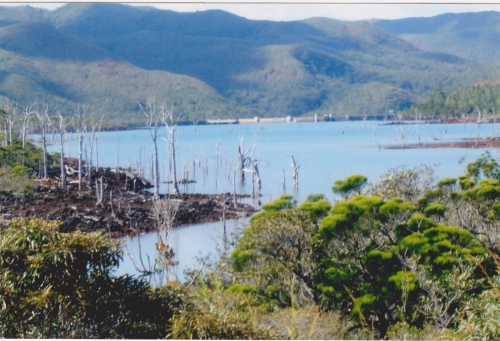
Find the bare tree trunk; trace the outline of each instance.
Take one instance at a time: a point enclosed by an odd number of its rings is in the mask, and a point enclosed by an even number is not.
[[[43,165],[44,179],[48,179],[47,158],[47,152],[46,150],[47,146],[46,139],[47,137],[45,133],[42,136],[42,140],[43,158]]]
[[[286,190],[285,177],[285,171],[283,168],[283,181],[282,190],[282,194],[286,194]]]
[[[146,122],[153,144],[154,153],[153,154],[153,164],[152,168],[153,172],[154,196],[155,198],[159,198],[159,171],[158,150],[157,145],[158,131],[160,124],[162,118],[163,110],[157,111],[154,99],[149,99],[144,107],[139,101],[139,105],[146,117]]]
[[[40,130],[42,144],[43,160],[43,178],[46,179],[48,178],[47,161],[47,136],[49,133],[52,123],[48,115],[48,105],[45,105],[43,109],[43,113],[36,111],[35,113],[38,119],[38,126]]]
[[[292,168],[292,175],[294,182],[294,187],[297,191],[298,187],[298,183],[299,171],[300,165],[297,165],[296,161],[293,155],[291,155],[290,158],[292,162],[292,164],[290,165]]]
[[[238,159],[239,175],[239,179],[240,183],[243,183],[245,179],[244,177],[244,173],[243,169],[245,168],[245,165],[243,153],[241,145],[238,148]]]
[[[176,158],[175,133],[176,128],[174,115],[173,108],[168,109],[166,104],[167,103],[163,102],[160,109],[160,118],[163,124],[165,125],[169,135],[167,140],[170,157],[170,164],[172,168],[171,172],[172,176],[173,194],[178,196],[179,192],[177,181],[176,168]]]
[[[82,190],[82,167],[83,147],[83,132],[80,132],[79,135],[79,147],[78,170],[78,188],[81,193]]]
[[[258,168],[258,163],[260,160],[260,156],[259,159],[253,161],[254,171],[255,177],[255,181],[257,184],[257,193],[260,193],[261,187],[261,180]]]
[[[154,196],[157,197],[159,196],[159,170],[158,153],[157,144],[155,138],[154,144],[153,163],[153,170],[154,190]]]
[[[21,130],[22,140],[22,147],[24,150],[25,146],[27,132],[29,125],[29,120],[30,118],[34,113],[32,109],[36,102],[29,107],[26,107],[22,115],[22,126]]]
[[[176,169],[176,165],[175,144],[175,125],[174,125],[169,128],[169,137],[170,155],[172,167],[172,172],[173,194],[175,195],[179,195],[179,191],[177,183]]]
[[[236,203],[236,170],[233,174],[233,206],[235,210],[237,208]]]
[[[6,144],[12,145],[12,130],[15,122],[17,121],[18,117],[18,110],[17,106],[14,101],[9,101],[8,99],[7,104],[7,105],[4,110],[5,114],[4,113],[5,132],[6,136],[5,141]],[[8,133],[8,141],[7,138],[7,131]]]
[[[78,176],[78,189],[80,193],[82,190],[82,177],[83,169],[82,165],[83,149],[83,141],[84,135],[86,131],[86,126],[84,121],[87,113],[88,106],[78,106],[77,111],[75,117],[78,122],[76,122],[76,130],[78,134],[79,145],[78,170],[79,175]]]
[[[114,218],[116,217],[116,213],[114,208],[113,199],[112,189],[110,189],[110,205],[113,219]]]
[[[66,129],[68,125],[72,122],[72,120],[64,125],[64,120],[62,115],[59,112],[59,126],[58,131],[60,142],[60,169],[61,173],[60,177],[60,185],[63,190],[66,186],[66,172],[64,162],[64,144]]]

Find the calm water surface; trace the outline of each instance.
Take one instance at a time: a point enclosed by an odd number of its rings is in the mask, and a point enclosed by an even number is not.
[[[322,193],[332,202],[335,198],[330,189],[334,181],[356,173],[366,175],[370,182],[375,182],[391,168],[402,166],[410,168],[423,164],[434,166],[436,178],[462,175],[466,164],[478,158],[485,150],[477,149],[384,149],[388,146],[413,144],[418,142],[429,143],[498,135],[500,124],[483,124],[478,127],[474,124],[431,124],[385,125],[381,122],[349,122],[293,123],[259,125],[177,126],[177,173],[179,179],[186,177],[193,179],[196,183],[180,187],[181,191],[193,193],[220,193],[233,191],[233,174],[237,167],[238,147],[241,141],[246,149],[255,144],[255,154],[260,156],[259,170],[262,182],[261,203],[276,199],[282,194],[284,172],[286,191],[301,202],[311,193]],[[117,165],[137,169],[147,178],[151,178],[152,143],[147,130],[101,132],[98,136],[98,165],[112,167]],[[172,231],[169,240],[180,264],[176,272],[181,279],[183,268],[198,268],[196,257],[210,254],[215,257],[220,249],[222,237],[222,227],[219,223],[186,226]],[[166,141],[159,139],[161,185],[160,192],[169,193],[171,189],[166,182],[170,176]],[[156,234],[141,235],[141,250],[154,258],[154,246]],[[294,191],[290,155],[294,156],[300,165],[299,174],[299,189]],[[123,238],[126,250],[137,260],[137,238]],[[70,136],[65,152],[67,156],[77,157],[78,151],[76,136]],[[127,255],[117,274],[136,273],[132,260]],[[237,193],[251,194],[251,178],[248,174],[246,184],[237,186]],[[498,157],[497,149],[489,149],[493,156]],[[230,224],[232,232],[238,230],[237,224]],[[166,139],[166,130],[162,129],[160,134]],[[54,152],[58,149],[57,144],[52,147]]]

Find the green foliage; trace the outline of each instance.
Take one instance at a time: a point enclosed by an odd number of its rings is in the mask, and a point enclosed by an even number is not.
[[[434,202],[432,203],[431,203],[425,207],[424,212],[427,216],[440,216],[440,217],[444,216],[445,213],[447,209],[442,203]]]
[[[390,110],[401,110],[417,102],[438,83],[446,92],[487,79],[498,79],[500,74],[495,66],[462,60],[454,56],[424,52],[370,23],[345,22],[322,18],[291,22],[253,21],[219,11],[206,11],[195,13],[182,13],[114,4],[69,4],[53,11],[1,8],[0,38],[2,65],[0,88],[1,94],[25,105],[31,104],[35,97],[45,98],[64,112],[70,112],[79,103],[94,103],[107,113],[105,125],[142,123],[136,106],[137,100],[155,96],[174,103],[187,121],[198,119],[276,115],[343,115],[385,114]]]
[[[251,222],[249,226],[243,231],[243,235],[231,255],[233,267],[239,283],[251,283],[255,286],[254,290],[263,304],[270,308],[291,305],[290,289],[296,292],[295,296],[302,298],[299,304],[317,301],[314,284],[318,265],[315,260],[320,254],[318,247],[320,240],[316,237],[317,227],[313,222],[309,214],[297,208],[278,211],[272,215],[264,216]],[[296,281],[292,286],[291,281],[292,276],[296,276]],[[231,289],[235,290],[242,287],[238,286]]]
[[[345,199],[355,194],[361,194],[361,189],[365,186],[367,182],[367,178],[362,175],[356,174],[348,177],[344,180],[336,180],[331,190],[335,193],[342,195]]]
[[[445,187],[450,187],[456,184],[457,180],[456,178],[444,178],[437,181],[436,186],[440,188]]]
[[[405,110],[403,110],[401,114],[408,117],[413,117],[412,113],[416,111],[425,116],[435,117],[451,115],[460,116],[464,115],[475,116],[479,119],[478,111],[481,111],[481,118],[484,119],[488,115],[496,114],[500,105],[500,84],[486,82],[483,84],[466,88],[462,87],[450,93],[446,96],[439,86],[435,88],[423,103],[417,104]]]
[[[0,146],[0,167],[14,167],[18,165],[22,165],[30,169],[38,169],[39,165],[43,158],[42,150],[36,146],[30,141],[26,141],[24,150],[22,147],[21,141],[17,139],[13,139],[12,145]]]
[[[493,159],[489,151],[485,151],[482,156],[475,161],[467,165],[467,171],[466,176],[475,181],[476,182],[482,178],[496,179],[500,179],[500,166],[495,159]]]
[[[272,339],[277,338],[277,334],[270,330],[258,326],[255,317],[255,313],[250,296],[227,290],[221,278],[214,274],[210,274],[203,279],[198,280],[198,286],[188,293],[187,303],[182,310],[171,319],[168,336],[174,339],[217,339],[221,340],[252,339]]]
[[[302,210],[310,213],[312,219],[316,221],[317,220],[322,218],[327,215],[331,207],[330,203],[326,200],[325,200],[323,195],[310,195],[305,202],[304,202],[298,207]]]
[[[12,221],[9,228],[0,231],[0,291],[1,297],[0,312],[0,336],[10,338],[24,337],[35,338],[156,338],[164,335],[168,320],[177,301],[166,289],[152,291],[147,284],[127,276],[121,277],[111,277],[111,271],[118,263],[121,257],[121,252],[118,244],[102,234],[75,232],[67,234],[58,232],[61,223],[34,219],[20,219]]]
[[[307,202],[311,202],[313,203],[318,201],[326,199],[324,198],[326,197],[322,194],[311,194],[307,196],[306,201]]]
[[[21,177],[25,177],[31,169],[25,166],[21,165],[17,165],[15,166],[14,166],[10,173],[10,177],[13,179],[16,179]]]
[[[430,17],[409,18],[394,20],[376,20],[374,24],[395,34],[402,39],[426,51],[437,52],[443,55],[443,61],[446,57],[460,59],[455,56],[468,60],[474,60],[494,64],[500,61],[499,57],[500,51],[499,47],[492,43],[496,36],[496,32],[498,28],[497,11],[483,11],[481,12],[457,13],[447,13]]]
[[[28,169],[27,167],[20,165],[14,167],[12,171],[7,168],[0,168],[0,194],[11,194],[17,197],[22,197],[26,195],[35,191],[36,187],[29,177],[26,173]]]
[[[298,202],[294,199],[292,195],[283,194],[279,198],[275,200],[262,205],[263,211],[253,215],[250,220],[252,222],[264,216],[268,216],[273,215],[277,212],[281,210],[294,208]]]
[[[484,291],[479,295],[470,299],[467,303],[464,312],[459,321],[457,332],[454,336],[467,340],[494,340],[500,338],[500,326],[498,322],[498,317],[500,313],[500,283],[499,276],[495,276],[490,282],[491,288]]]

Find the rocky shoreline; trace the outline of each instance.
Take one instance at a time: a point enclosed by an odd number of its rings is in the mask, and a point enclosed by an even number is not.
[[[6,227],[11,219],[19,217],[39,218],[63,221],[61,231],[67,232],[78,230],[86,232],[100,231],[115,237],[157,230],[157,223],[152,212],[153,202],[153,194],[146,189],[152,186],[145,180],[131,175],[127,170],[119,169],[101,168],[97,171],[92,173],[92,184],[98,183],[98,190],[93,186],[89,188],[87,178],[82,184],[82,191],[78,192],[78,182],[74,174],[68,178],[68,184],[64,190],[60,188],[57,175],[46,180],[34,180],[37,186],[35,193],[29,194],[21,198],[8,195],[0,198],[0,226]],[[192,224],[248,217],[257,211],[252,205],[238,203],[239,199],[250,197],[246,195],[235,195],[226,193],[217,195],[199,194],[181,194],[177,196],[169,195],[167,199],[175,199],[179,204],[178,210],[173,223],[173,227]],[[100,193],[100,179],[102,179],[102,199],[98,200]],[[233,203],[234,196],[237,202]],[[165,194],[160,197],[165,199]]]

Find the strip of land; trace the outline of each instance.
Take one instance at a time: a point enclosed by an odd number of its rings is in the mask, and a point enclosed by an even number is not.
[[[463,141],[438,142],[434,143],[421,143],[398,145],[394,145],[386,147],[386,149],[413,149],[424,148],[428,149],[443,148],[467,148],[472,149],[495,148],[500,148],[500,139],[495,137],[495,138],[464,139]]]
[[[115,237],[157,230],[157,222],[154,217],[153,210],[153,194],[146,189],[151,187],[149,181],[133,176],[124,169],[99,168],[98,171],[92,173],[93,182],[102,178],[103,188],[103,199],[99,202],[95,188],[88,188],[88,179],[84,178],[82,191],[78,190],[77,175],[68,176],[68,184],[64,190],[60,188],[57,176],[52,176],[48,179],[34,180],[37,184],[36,191],[21,198],[12,196],[4,196],[0,205],[0,227],[7,227],[11,219],[20,217],[41,218],[51,220],[58,220],[64,222],[60,230],[66,232],[78,230],[86,232],[101,231]],[[235,195],[226,193],[217,195],[199,194],[181,194],[177,196],[169,195],[167,199],[175,199],[179,204],[177,213],[172,223],[173,227],[199,223],[220,221],[224,219],[234,219],[251,216],[256,210],[251,205],[243,204],[237,201],[249,195]],[[76,160],[65,160],[70,164]],[[165,199],[167,196],[161,194],[160,198]]]

